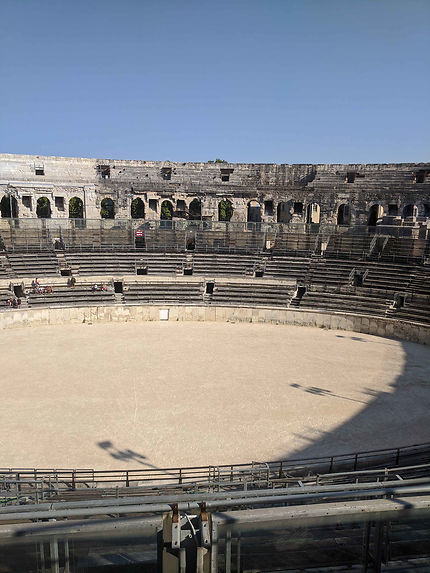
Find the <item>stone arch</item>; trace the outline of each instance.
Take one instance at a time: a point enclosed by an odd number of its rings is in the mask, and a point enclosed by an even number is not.
[[[18,203],[16,198],[11,195],[4,195],[0,202],[0,209],[2,218],[10,218],[12,215],[12,218],[18,218]]]
[[[261,222],[261,206],[259,202],[255,200],[252,200],[248,202],[247,209],[247,221],[249,222],[253,222],[257,223]]]
[[[403,214],[403,218],[411,217],[415,217],[417,214],[417,208],[415,204],[408,204],[404,206],[402,214]]]
[[[50,200],[46,197],[39,197],[37,201],[36,212],[38,218],[50,218],[51,216],[51,207]]]
[[[191,202],[189,206],[189,220],[201,220],[201,202],[198,198],[194,198]]]
[[[78,197],[72,197],[69,202],[69,218],[75,218],[82,219],[83,217],[83,201]]]
[[[289,223],[291,219],[291,202],[279,202],[277,206],[277,222],[280,223]]]
[[[229,200],[225,199],[224,199],[219,202],[218,207],[218,220],[221,221],[230,221],[231,218],[233,214],[233,208],[232,204]]]
[[[374,204],[369,208],[368,225],[369,227],[373,227],[377,225],[377,221],[383,216],[384,211],[383,207],[379,204]]]
[[[351,217],[350,208],[349,204],[342,204],[338,206],[337,215],[337,225],[349,225],[350,223]]]
[[[114,219],[115,217],[115,204],[114,202],[111,198],[107,197],[109,198],[104,198],[101,202],[101,208],[100,210],[101,218],[106,219]]]
[[[306,212],[306,223],[309,224],[319,224],[320,222],[320,205],[317,203],[311,203],[307,205]]]
[[[164,200],[161,205],[160,218],[162,220],[172,220],[173,214],[173,206],[171,202],[167,200]]]
[[[131,203],[131,217],[134,219],[141,219],[145,218],[145,205],[142,199],[138,197],[134,199]]]

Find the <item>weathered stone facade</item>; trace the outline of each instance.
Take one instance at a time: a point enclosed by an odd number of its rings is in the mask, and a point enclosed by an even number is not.
[[[399,224],[403,222],[430,221],[430,163],[410,164],[337,164],[321,165],[186,163],[53,157],[0,154],[0,202],[5,195],[13,211],[20,218],[35,218],[37,199],[44,196],[49,200],[51,218],[69,218],[69,200],[75,196],[82,200],[84,218],[99,219],[102,199],[109,198],[114,202],[115,218],[131,218],[131,201],[139,197],[144,203],[145,219],[160,220],[162,201],[171,202],[173,219],[189,218],[190,204],[195,198],[200,202],[201,210],[198,216],[205,220],[218,221],[220,200],[229,200],[234,210],[230,221],[245,221],[359,224],[368,225],[369,221]],[[8,216],[5,208],[1,215]]]

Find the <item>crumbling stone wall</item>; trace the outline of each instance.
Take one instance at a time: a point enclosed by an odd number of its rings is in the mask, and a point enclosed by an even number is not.
[[[201,203],[202,220],[218,221],[218,203],[225,198],[233,204],[232,221],[246,221],[248,217],[248,205],[252,201],[261,205],[261,222],[306,222],[368,224],[370,212],[373,205],[381,205],[378,216],[388,222],[398,222],[405,219],[416,221],[430,221],[430,164],[340,164],[320,165],[187,163],[52,157],[2,154],[0,158],[0,201],[4,195],[16,197],[19,218],[36,217],[36,206],[38,197],[46,197],[50,201],[52,217],[67,218],[69,200],[78,196],[84,204],[84,218],[100,219],[101,200],[111,198],[115,205],[115,218],[130,218],[132,200],[139,197],[144,202],[146,219],[156,220],[160,218],[161,205],[164,200],[170,201],[173,207],[173,219],[188,218],[190,202],[197,198]],[[343,218],[339,218],[339,208],[346,205]]]

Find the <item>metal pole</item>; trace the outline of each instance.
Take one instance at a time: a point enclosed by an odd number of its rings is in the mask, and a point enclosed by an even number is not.
[[[50,541],[50,559],[51,573],[60,573],[59,562],[58,541],[57,537],[53,537]]]
[[[232,548],[231,531],[229,528],[226,533],[225,548],[225,572],[227,573],[231,573],[231,558]]]

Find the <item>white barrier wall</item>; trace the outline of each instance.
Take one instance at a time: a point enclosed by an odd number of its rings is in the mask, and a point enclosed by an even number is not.
[[[390,319],[344,313],[327,313],[320,311],[306,311],[270,308],[218,307],[171,305],[156,305],[152,306],[107,306],[56,308],[45,307],[41,309],[17,310],[10,310],[0,313],[0,329],[16,328],[70,323],[148,321],[160,321],[160,310],[169,309],[168,320],[175,321],[263,322],[281,324],[288,324],[351,331],[389,338],[397,338],[419,343],[430,345],[430,327],[413,323]]]

